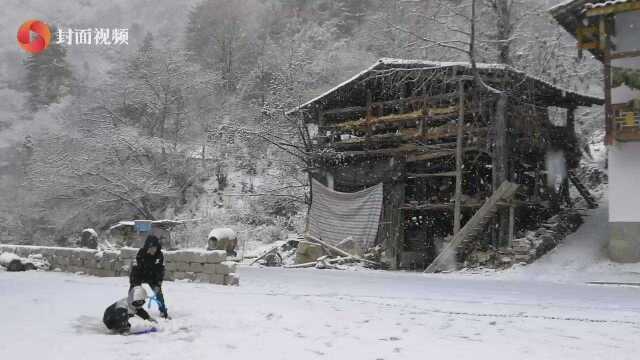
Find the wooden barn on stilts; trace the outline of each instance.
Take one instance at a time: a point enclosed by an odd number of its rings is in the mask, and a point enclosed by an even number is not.
[[[562,89],[505,65],[453,63],[391,59],[381,59],[369,68],[324,94],[287,113],[298,119],[309,158],[309,175],[315,182],[336,192],[353,193],[382,183],[383,192],[380,216],[376,222],[375,243],[384,247],[386,260],[391,268],[425,269],[448,247],[460,249],[473,240],[497,247],[508,247],[515,235],[538,225],[559,210],[568,201],[570,171],[578,166],[581,155],[574,128],[576,107],[601,105],[604,100]],[[330,228],[350,227],[338,218]]]

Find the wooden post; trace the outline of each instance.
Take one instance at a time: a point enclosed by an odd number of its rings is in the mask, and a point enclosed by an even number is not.
[[[327,187],[332,190],[334,190],[334,178],[333,174],[329,171],[327,169],[325,176],[326,174],[326,179]]]
[[[599,24],[600,42],[600,47],[604,54],[603,59],[604,84],[605,102],[605,144],[609,145],[613,144],[615,130],[614,121],[614,115],[612,110],[611,85],[611,60],[609,54],[608,34],[606,32],[606,16],[601,16]]]
[[[508,98],[505,92],[499,94],[498,100],[496,106],[494,122],[495,126],[495,144],[493,158],[493,187],[494,191],[504,182],[509,180],[507,175],[508,173],[508,163],[509,159],[507,141],[507,121],[506,117],[507,103]],[[508,226],[509,222],[507,209],[500,209],[498,212],[498,235],[495,246],[504,246],[508,241]]]
[[[401,158],[397,166],[403,175],[396,181],[391,181],[384,184],[385,200],[383,205],[384,237],[385,256],[390,265],[391,270],[395,270],[399,268],[399,262],[404,242],[405,233],[404,228],[404,210],[400,209],[405,202],[405,190],[406,184],[404,179],[406,179],[405,160]]]
[[[459,82],[459,116],[457,124],[456,162],[456,172],[455,195],[454,215],[453,234],[456,234],[460,231],[461,225],[462,177],[463,173],[462,166],[463,168],[463,138],[464,116],[465,113],[464,108],[464,102],[465,98],[464,93],[464,83],[461,79]]]
[[[507,247],[511,247],[513,242],[514,237],[515,219],[515,208],[512,204],[509,208],[509,231],[508,242]]]
[[[576,108],[577,107],[573,106],[568,108],[567,107],[566,129],[572,137],[575,133],[575,114]]]
[[[372,98],[371,90],[367,89],[367,105],[366,126],[367,124],[366,131],[366,137],[370,137],[372,135],[371,122],[373,117]]]
[[[418,125],[418,135],[423,136],[425,132],[426,122],[427,119],[431,120],[431,112],[427,94],[425,89],[425,93],[422,108],[422,112],[424,116],[420,118]]]
[[[402,87],[400,95],[401,96],[400,101],[400,113],[402,113],[403,114],[408,112],[408,103],[406,102],[407,94],[406,84],[403,84]]]
[[[533,200],[537,203],[540,199],[540,174],[541,176],[540,168],[540,164],[541,163],[537,162],[536,167],[534,174],[534,181],[533,196]]]

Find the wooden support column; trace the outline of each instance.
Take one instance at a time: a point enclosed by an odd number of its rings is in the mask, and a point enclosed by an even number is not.
[[[373,114],[372,97],[371,90],[367,89],[367,105],[366,126],[366,137],[371,137],[372,133],[371,123],[374,115]]]
[[[608,41],[608,35],[606,31],[606,16],[601,16],[599,24],[600,42],[600,47],[604,54],[603,59],[604,84],[605,102],[605,145],[613,145],[615,135],[614,116],[612,108],[611,87],[612,87],[611,80],[611,63],[609,46]]]
[[[537,203],[540,199],[540,181],[541,173],[540,168],[540,164],[539,161],[536,165],[534,176],[533,201]]]
[[[459,80],[459,116],[457,124],[456,160],[456,171],[455,194],[454,220],[453,229],[453,235],[457,234],[460,230],[461,226],[461,212],[462,192],[463,160],[463,138],[464,116],[465,113],[464,104],[465,97],[464,92],[464,82]]]
[[[400,208],[405,202],[405,162],[403,158],[397,165],[402,174],[397,180],[393,180],[383,186],[385,192],[383,208],[384,237],[385,257],[389,264],[391,269],[398,269],[400,257],[404,242],[405,235],[404,224],[404,211]]]
[[[334,190],[334,177],[331,171],[327,170],[326,173],[326,183],[328,188],[332,190]]]
[[[425,134],[425,130],[427,119],[431,120],[431,112],[427,94],[425,89],[425,94],[422,107],[423,107],[423,115],[420,119],[418,125],[418,133],[421,137]]]
[[[567,172],[574,168],[579,166],[579,159],[581,155],[581,151],[575,130],[575,116],[576,106],[567,108],[566,127],[567,134],[570,140],[569,148],[570,150],[568,154],[565,154],[566,164],[566,170]],[[562,200],[568,208],[572,206],[570,194],[570,187],[568,174],[567,173],[563,180],[561,191]]]
[[[404,114],[408,112],[408,111],[407,92],[406,85],[405,83],[402,87],[400,94],[401,98],[399,99],[399,103],[400,113]]]
[[[575,116],[576,108],[577,107],[574,106],[567,108],[567,113],[566,124],[567,130],[571,135],[575,134]]]
[[[495,144],[493,156],[493,187],[494,191],[499,188],[501,184],[508,180],[508,171],[509,159],[507,139],[507,122],[506,113],[508,105],[508,98],[506,93],[503,92],[499,94],[494,114],[495,134]],[[498,232],[496,241],[498,246],[505,246],[508,242],[508,238],[509,216],[507,208],[503,208],[498,211]]]
[[[507,247],[511,247],[514,239],[515,219],[515,208],[512,204],[509,208],[509,225],[508,242]]]

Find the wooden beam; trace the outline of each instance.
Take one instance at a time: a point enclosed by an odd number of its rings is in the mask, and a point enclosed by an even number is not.
[[[615,127],[613,126],[614,120],[614,115],[612,107],[612,94],[611,63],[609,47],[605,46],[603,50],[604,54],[603,65],[605,88],[604,87],[605,99],[605,145],[612,145],[615,137]],[[599,24],[600,30],[601,43],[608,44],[608,35],[606,29],[605,17],[602,17]]]
[[[428,153],[422,154],[409,154],[408,159],[407,157],[407,162],[426,161],[444,157],[449,156],[455,156],[455,149],[450,150],[443,150],[433,151]],[[486,152],[486,150],[481,148],[475,147],[467,147],[462,150],[465,152]],[[488,153],[490,157],[492,155]]]
[[[407,173],[407,178],[419,178],[438,177],[456,177],[457,173],[456,171],[449,171],[451,172],[433,173]]]
[[[374,117],[373,112],[372,99],[372,95],[371,91],[367,88],[367,112],[365,124],[366,136],[368,139],[372,134],[372,127],[371,129],[372,120]]]
[[[500,93],[498,97],[494,114],[495,130],[495,144],[494,155],[492,159],[493,167],[493,171],[492,178],[494,191],[496,191],[500,185],[508,181],[509,168],[509,150],[507,132],[508,127],[506,113],[508,105],[508,95],[505,93]],[[498,213],[498,225],[497,230],[498,234],[495,245],[499,246],[503,246],[507,243],[508,231],[508,211],[501,209]]]
[[[431,102],[449,99],[457,97],[457,92],[453,92],[449,93],[441,94],[430,96],[417,96],[391,100],[378,102],[372,102],[371,105],[377,107],[381,107],[398,105],[402,108],[413,103],[418,103]],[[336,108],[323,111],[320,113],[321,117],[328,115],[335,115],[353,113],[359,112],[360,113],[366,113],[368,108],[367,106],[351,106],[353,107]]]
[[[364,112],[368,111],[366,106],[354,106],[352,107],[339,108],[328,110],[321,112],[321,114],[323,117],[327,115],[334,115],[347,113]]]
[[[515,207],[510,205],[509,210],[509,229],[508,242],[507,247],[511,247],[514,238],[515,220]]]
[[[434,203],[420,203],[412,204],[414,203],[405,204],[401,205],[400,209],[405,210],[448,210],[446,211],[454,210],[455,205],[452,201],[451,203],[442,203],[438,204]],[[480,208],[484,202],[480,201],[477,202],[471,201],[469,202],[462,202],[460,206],[463,208]]]
[[[627,58],[636,57],[640,57],[640,50],[636,51],[631,51],[625,52],[613,53],[609,55],[609,59],[613,60],[616,59]]]
[[[416,127],[415,123],[420,122],[428,125],[438,121],[450,119],[457,117],[458,112],[456,107],[452,113],[438,112],[433,109],[429,109],[431,114],[427,113],[426,116],[423,110],[400,114],[392,114],[378,117],[373,116],[362,119],[348,121],[332,124],[327,124],[322,126],[323,129],[334,129],[336,128],[345,130],[356,129],[362,130],[367,128],[368,125],[379,126],[387,126],[391,128],[407,126],[408,123]],[[466,109],[466,114],[473,114],[473,109]]]
[[[462,170],[463,162],[463,138],[464,116],[465,115],[464,106],[465,97],[464,92],[464,83],[461,79],[459,82],[459,115],[457,124],[456,153],[456,164],[455,197],[454,219],[453,230],[454,235],[460,231],[461,223],[462,185],[462,178],[463,174]]]

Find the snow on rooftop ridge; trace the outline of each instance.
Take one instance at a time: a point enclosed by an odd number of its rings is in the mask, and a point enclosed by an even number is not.
[[[413,64],[418,65],[430,65],[435,68],[438,67],[463,66],[470,66],[469,62],[436,62],[424,60],[390,58],[389,58],[381,58],[371,66],[358,73],[352,77],[336,86],[319,95],[291,110],[287,112],[287,115],[294,113],[336,91],[342,87],[358,79],[358,78],[371,71],[381,64],[394,65],[409,65]],[[488,64],[480,63],[476,65],[480,68],[486,69],[504,67],[504,65],[498,64]]]
[[[471,62],[443,62],[423,60],[413,59],[385,58],[381,58],[371,66],[360,72],[347,80],[291,110],[286,113],[288,115],[292,114],[317,101],[318,101],[361,77],[365,74],[376,69],[380,64],[387,65],[422,65],[429,68],[443,68],[457,66],[471,68]],[[582,94],[578,92],[567,90],[557,86],[539,77],[528,74],[509,65],[496,63],[492,64],[488,63],[476,63],[476,68],[487,70],[495,69],[500,70],[509,70],[520,74],[545,84],[550,87],[560,90],[564,96],[569,93],[584,97],[596,98],[602,100],[600,97]]]
[[[540,82],[550,87],[557,89],[562,92],[563,96],[569,93],[584,97],[597,98],[595,99],[604,100],[600,97],[583,94],[576,91],[572,91],[558,86],[537,76],[529,74],[509,65],[497,63],[476,63],[476,67],[479,69],[489,70],[493,69],[500,70],[509,70]],[[458,66],[470,68],[472,63],[468,62],[444,62],[421,60],[409,59],[381,58],[378,63],[381,63],[391,65],[421,65],[429,66],[433,68]],[[576,0],[566,2],[569,3]]]
[[[378,63],[389,65],[422,65],[435,68],[442,67],[449,67],[456,66],[471,67],[471,62],[448,62],[434,61],[411,59],[383,58],[378,61]],[[476,63],[477,68],[484,69],[505,69],[510,67],[503,64]]]
[[[587,9],[600,8],[626,3],[632,2],[636,0],[610,0],[600,3],[586,3],[584,7]]]
[[[640,90],[636,89],[630,87],[625,84],[612,89],[612,98],[615,104],[624,104],[634,100],[640,98]]]
[[[608,0],[603,2],[588,2],[583,5],[583,9],[585,10],[597,8],[602,8],[614,5],[629,3],[637,0]],[[560,3],[548,9],[549,12],[554,12],[564,7],[567,7],[574,3],[581,2],[578,0],[568,0]]]
[[[319,100],[333,92],[348,84],[357,79],[361,76],[374,69],[380,62],[376,62],[368,68],[362,71],[345,81],[318,96],[317,96],[310,100],[287,112],[286,114],[288,115],[300,110],[305,107]]]
[[[578,0],[566,0],[548,9],[549,12],[553,12],[561,8],[566,7],[575,2],[580,1]]]

